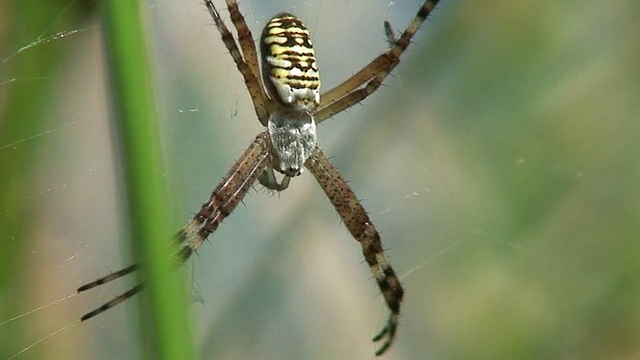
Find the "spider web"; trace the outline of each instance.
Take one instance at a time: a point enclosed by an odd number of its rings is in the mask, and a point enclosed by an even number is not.
[[[638,287],[628,279],[635,271],[638,202],[637,135],[637,72],[627,72],[639,57],[634,42],[638,33],[630,3],[580,9],[547,1],[535,5],[553,16],[535,16],[526,5],[508,5],[503,14],[479,5],[450,5],[444,0],[383,88],[364,103],[319,126],[319,142],[364,202],[408,291],[398,343],[390,358],[439,358],[530,354],[531,341],[554,357],[599,353],[629,355],[638,327]],[[43,106],[47,118],[31,131],[2,137],[0,160],[5,161],[29,148],[33,174],[18,190],[26,215],[21,232],[8,234],[9,241],[20,243],[19,265],[0,285],[0,322],[69,296],[77,286],[127,264],[118,168],[114,163],[100,35],[95,19],[72,22],[78,1],[69,1],[52,10],[46,20],[30,39],[0,51],[0,104],[6,106],[9,94],[24,83],[52,88]],[[203,358],[237,358],[240,351],[248,358],[308,358],[311,353],[323,358],[370,358],[372,351],[369,337],[384,320],[385,310],[359,251],[311,177],[304,173],[285,193],[270,197],[257,187],[211,239],[192,263],[196,341]],[[199,1],[156,1],[149,6],[169,180],[177,226],[195,210],[260,129],[241,80]],[[63,301],[0,326],[0,348],[1,360],[66,326],[71,326],[16,358],[140,358],[133,320],[135,306],[123,305],[85,324],[74,323],[81,314],[126,289],[127,282]],[[326,90],[344,79],[385,48],[382,22],[387,19],[400,31],[420,4],[363,1],[266,4],[244,0],[240,5],[254,34],[277,9],[297,13],[311,30]],[[45,73],[18,73],[15,64],[53,47],[63,60]],[[12,217],[16,210],[0,203],[1,212]]]
[[[212,239],[214,244],[203,248],[193,267],[194,286],[204,305],[195,305],[197,333],[204,339],[202,354],[237,336],[264,332],[275,322],[283,328],[271,336],[261,336],[254,350],[264,355],[269,350],[276,356],[291,357],[320,345],[311,339],[296,347],[285,341],[287,352],[277,353],[285,333],[305,333],[305,338],[337,343],[336,356],[370,357],[369,336],[384,316],[374,287],[355,245],[309,175],[295,179],[292,188],[277,197],[250,195],[245,201],[247,209],[239,208]],[[11,292],[23,291],[28,299],[24,312],[70,294],[80,284],[128,264],[121,257],[122,224],[117,165],[112,162],[113,146],[111,142],[98,25],[58,25],[76,3],[70,1],[35,39],[3,58],[2,64],[9,64],[43,46],[69,47],[64,69],[44,77],[8,77],[1,86],[27,81],[59,83],[61,89],[49,103],[51,118],[36,132],[0,145],[5,155],[21,147],[35,147],[39,176],[24,190],[23,198],[37,219],[21,241],[26,241],[25,291],[12,286]],[[212,25],[198,4],[157,2],[149,10],[155,20],[160,96],[170,100],[163,102],[169,170],[177,213],[188,214],[195,209],[260,127],[254,117],[245,90]],[[465,240],[436,246],[422,256],[403,261],[403,248],[421,243],[416,233],[417,214],[428,215],[433,192],[448,198],[457,185],[437,186],[448,171],[411,152],[425,152],[419,136],[399,141],[413,132],[405,120],[411,90],[403,86],[411,71],[399,69],[377,97],[389,105],[396,103],[397,109],[383,114],[370,100],[320,127],[320,141],[362,198],[384,236],[396,267],[417,272],[443,250],[449,252]],[[56,335],[23,355],[28,358],[37,354],[57,357],[138,358],[134,331],[128,323],[133,310],[115,310],[91,323],[73,324],[83,309],[89,309],[121,291],[122,286],[67,300],[16,325],[1,327],[10,332],[22,325],[32,336],[24,335],[25,342],[7,351],[9,355],[50,335]],[[357,15],[335,18],[335,9],[323,3],[288,6],[303,19],[309,19],[317,49],[330,49],[318,52],[326,88],[353,73],[384,48],[381,21],[389,18],[401,27],[415,10],[415,5],[394,13],[390,4],[376,8],[378,21],[372,22],[369,15],[357,10],[363,5],[353,2],[341,5],[341,12]],[[262,25],[273,11],[245,2],[241,4],[253,29]],[[345,330],[344,345],[336,341],[333,327],[322,320],[330,315]],[[216,325],[230,321],[246,321],[247,327],[230,334]],[[355,351],[347,348],[354,342],[365,344]],[[230,304],[240,301],[244,306],[241,311]],[[344,60],[336,63],[334,57],[348,53]],[[274,291],[288,283],[288,290]],[[393,175],[404,171],[403,180]],[[71,325],[58,335],[55,330]],[[107,344],[126,344],[115,349]],[[384,137],[380,132],[399,133]],[[412,169],[405,167],[408,158]]]

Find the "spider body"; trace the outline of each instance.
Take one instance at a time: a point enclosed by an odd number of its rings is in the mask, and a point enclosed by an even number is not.
[[[260,40],[260,49],[262,61],[262,79],[269,98],[274,100],[271,107],[267,126],[272,148],[272,162],[269,166],[289,178],[303,173],[305,162],[316,147],[317,139],[315,121],[312,114],[320,103],[320,84],[319,73],[309,33],[307,29],[300,19],[289,13],[280,13],[273,17],[264,27]],[[275,190],[285,190],[282,186],[272,180],[273,176],[269,174],[262,177],[261,183],[268,188]]]
[[[174,237],[180,248],[176,256],[176,265],[182,264],[189,258],[232,212],[256,181],[272,190],[281,191],[289,187],[290,179],[301,174],[306,167],[315,178],[353,237],[361,246],[364,257],[379,287],[390,313],[385,326],[372,340],[381,343],[375,355],[381,355],[389,348],[395,339],[404,291],[384,252],[380,236],[364,208],[345,180],[317,145],[316,125],[360,102],[378,89],[382,82],[397,65],[416,31],[437,4],[438,0],[426,0],[403,33],[397,37],[385,21],[385,29],[390,48],[340,84],[320,95],[320,78],[308,30],[298,18],[288,13],[280,13],[271,18],[263,30],[260,40],[262,70],[258,65],[258,57],[252,34],[235,0],[226,0],[231,20],[237,32],[237,41],[226,26],[211,0],[205,0],[205,4],[211,15],[226,47],[242,76],[252,101],[258,120],[266,127],[266,131],[260,133],[235,163],[198,212]],[[144,286],[140,284],[81,317],[82,322],[107,310],[139,292]],[[78,293],[114,280],[138,269],[139,265],[135,264],[80,287]],[[277,180],[274,170],[284,175],[281,181]]]

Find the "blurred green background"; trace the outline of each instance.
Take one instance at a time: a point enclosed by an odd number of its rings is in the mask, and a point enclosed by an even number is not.
[[[363,200],[407,289],[398,341],[384,358],[393,359],[590,359],[630,359],[640,357],[640,260],[640,134],[640,31],[638,2],[524,1],[443,1],[419,33],[387,85],[363,103],[319,126],[320,144]],[[77,286],[131,263],[125,239],[120,165],[113,162],[113,130],[109,124],[102,40],[95,10],[77,1],[60,1],[33,8],[2,2],[0,13],[0,322],[73,293]],[[372,337],[383,323],[387,312],[359,251],[311,176],[304,174],[284,193],[272,197],[257,186],[190,264],[196,349],[202,359],[373,359]],[[203,5],[199,1],[165,0],[147,3],[148,28],[157,80],[167,173],[176,228],[194,212],[261,128],[255,118],[245,88]],[[255,36],[273,13],[289,10],[302,18],[312,32],[325,90],[352,74],[386,47],[381,23],[387,19],[401,31],[422,2],[356,1],[265,2],[245,0],[240,5]],[[72,326],[21,355],[17,359],[138,359],[135,301],[83,324],[73,323],[80,315],[126,288],[126,282],[79,296],[0,327],[0,358],[6,358],[64,325]],[[59,32],[80,30],[55,41],[37,42]]]

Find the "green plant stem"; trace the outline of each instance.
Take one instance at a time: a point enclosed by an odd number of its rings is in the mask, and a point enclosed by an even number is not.
[[[179,272],[172,271],[171,256],[169,218],[167,213],[166,186],[163,181],[162,153],[157,128],[153,87],[142,23],[139,3],[134,1],[102,1],[101,6],[104,24],[104,33],[108,57],[112,99],[117,132],[119,137],[129,209],[130,231],[133,241],[134,252],[143,266],[146,293],[142,316],[150,321],[143,323],[142,333],[149,336],[144,336],[148,357],[155,359],[193,359],[184,292],[180,284]]]

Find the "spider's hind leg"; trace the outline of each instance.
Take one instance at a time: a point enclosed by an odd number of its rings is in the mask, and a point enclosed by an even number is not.
[[[274,170],[272,166],[267,166],[262,173],[258,179],[261,184],[268,189],[280,192],[288,188],[290,182],[291,176],[285,175],[281,181],[279,182],[275,174]]]

